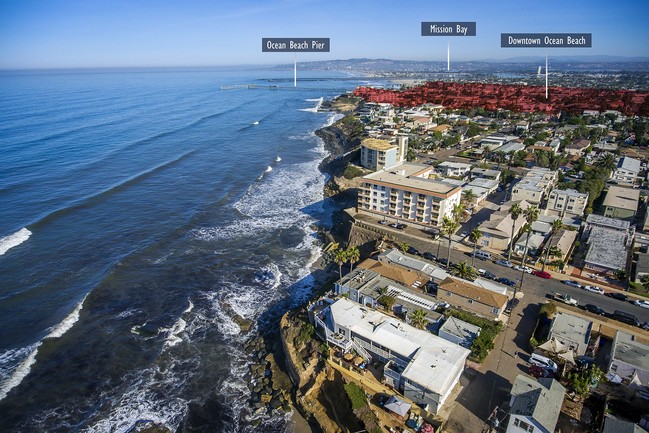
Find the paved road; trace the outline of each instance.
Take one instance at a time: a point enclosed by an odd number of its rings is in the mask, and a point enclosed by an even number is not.
[[[630,302],[621,301],[598,294],[565,285],[558,279],[544,279],[509,268],[498,265],[490,261],[483,261],[476,259],[475,264],[476,268],[483,268],[493,273],[499,277],[504,277],[518,282],[523,278],[522,290],[525,295],[542,303],[556,292],[568,294],[578,300],[579,305],[592,304],[599,306],[607,312],[612,313],[616,310],[621,310],[635,315],[640,322],[649,322],[649,309],[644,308],[634,305]],[[428,251],[441,258],[447,258],[447,239],[433,240],[419,229],[410,226],[405,230],[399,230],[376,224],[375,226],[391,234],[400,242],[405,242],[409,245],[414,247],[421,253]],[[459,243],[460,236],[453,236],[454,241],[451,250],[451,262],[455,263],[464,262],[471,263],[470,253],[472,246]],[[375,223],[371,217],[361,216],[359,219],[371,224]],[[570,275],[555,274],[559,279],[571,279]]]

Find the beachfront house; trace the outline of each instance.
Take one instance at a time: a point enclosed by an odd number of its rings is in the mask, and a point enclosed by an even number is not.
[[[380,312],[360,305],[346,298],[341,298],[332,303],[322,303],[312,306],[312,315],[316,332],[330,344],[344,352],[355,351],[368,362],[379,361],[384,365],[385,383],[432,414],[438,413],[460,378],[470,351],[460,346]]]

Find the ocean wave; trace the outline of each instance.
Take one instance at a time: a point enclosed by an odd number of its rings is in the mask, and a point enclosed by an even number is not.
[[[300,109],[300,111],[317,113],[321,106],[325,98],[321,97],[320,98],[314,99],[308,99],[305,101],[313,102],[317,102],[315,106],[310,108],[308,108]]]
[[[169,160],[148,169],[142,171],[118,182],[98,192],[85,196],[63,206],[40,217],[30,225],[37,227],[46,223],[54,219],[67,214],[79,208],[94,204],[105,198],[124,190],[136,184],[161,171],[174,166],[193,154],[196,150],[190,150]]]
[[[193,311],[194,307],[193,303],[190,298],[188,301],[188,307],[183,311],[178,319],[171,328],[163,328],[159,331],[164,334],[166,333],[167,337],[164,344],[165,348],[173,347],[182,342],[183,338],[180,336],[185,332],[187,325],[187,321],[183,319],[183,316],[189,314]]]
[[[2,377],[6,377],[6,381],[0,382],[0,401],[3,400],[12,389],[20,384],[25,377],[30,373],[32,365],[36,362],[36,358],[39,348],[45,339],[54,339],[59,338],[67,332],[78,321],[80,312],[87,295],[75,306],[73,311],[67,316],[57,325],[51,328],[49,333],[40,341],[27,347],[13,351],[5,356],[0,356],[0,365],[5,365],[6,358],[6,366],[1,369],[11,372],[7,375],[3,374]]]
[[[0,256],[5,254],[8,250],[19,245],[28,240],[32,233],[27,228],[23,228],[10,235],[0,238]]]

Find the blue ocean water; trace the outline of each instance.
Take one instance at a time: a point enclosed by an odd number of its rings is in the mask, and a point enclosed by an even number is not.
[[[319,254],[311,224],[326,222],[332,210],[321,194],[326,177],[316,169],[326,152],[313,131],[333,120],[333,114],[315,111],[322,98],[331,98],[337,91],[317,90],[305,92],[253,90],[220,91],[220,85],[265,82],[261,78],[284,78],[289,72],[218,70],[51,72],[0,74],[0,415],[0,431],[127,431],[138,419],[149,419],[181,431],[252,431],[245,374],[249,362],[242,347],[265,323],[258,319],[306,299],[312,287],[309,266]],[[285,416],[262,416],[262,431],[286,431]],[[232,311],[257,323],[252,333],[243,334],[232,318]],[[353,89],[355,82],[330,80],[308,85]]]

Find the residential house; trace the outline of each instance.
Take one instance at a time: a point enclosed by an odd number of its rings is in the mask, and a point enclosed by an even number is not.
[[[638,259],[635,268],[635,272],[634,281],[637,283],[642,283],[642,279],[645,275],[649,275],[649,253],[644,252],[640,252],[638,255]]]
[[[552,338],[568,347],[573,353],[574,357],[585,355],[589,344],[593,323],[583,318],[559,311],[555,315],[552,321],[548,339]]]
[[[581,193],[573,189],[569,189],[563,190],[555,188],[550,192],[547,203],[547,209],[555,211],[562,215],[568,214],[573,215],[582,215],[584,212],[588,203],[589,193]]]
[[[439,337],[459,345],[468,349],[470,348],[473,342],[480,334],[481,329],[480,327],[466,322],[454,317],[449,317],[441,326],[438,333]]]
[[[609,187],[602,205],[604,216],[624,220],[632,221],[635,217],[637,211],[640,198],[640,190],[632,188],[627,188],[613,185]]]
[[[550,263],[551,262],[559,258],[560,258],[567,262],[572,252],[573,246],[579,232],[575,230],[562,229],[558,232],[548,240],[549,243],[548,248],[556,247],[561,253],[561,257],[548,257]]]
[[[610,218],[598,215],[590,214],[584,224],[584,228],[582,232],[582,237],[588,244],[586,256],[584,260],[584,268],[590,270],[601,273],[614,273],[618,270],[626,270],[629,253],[633,237],[633,232],[628,221]]]
[[[473,180],[478,178],[482,178],[494,180],[499,181],[500,179],[501,171],[497,170],[480,168],[476,167],[471,170],[470,175],[470,179]]]
[[[604,425],[602,433],[647,433],[647,431],[639,425],[632,422],[619,419],[615,418],[609,414],[605,415]]]
[[[347,297],[351,300],[369,308],[379,308],[379,299],[383,296],[390,296],[395,300],[392,310],[397,313],[405,315],[416,310],[422,310],[427,313],[427,318],[432,328],[441,320],[441,315],[434,311],[438,302],[435,298],[422,291],[423,283],[416,285],[417,279],[412,285],[407,286],[385,276],[374,270],[363,267],[358,267],[335,283],[334,289],[336,294]],[[382,272],[390,272],[394,275],[395,271],[385,269],[385,265],[379,263],[379,267],[383,267]],[[364,266],[371,266],[370,263]]]
[[[565,395],[565,388],[557,381],[552,378],[542,378],[536,379],[522,375],[517,375],[510,393],[510,415],[506,433],[554,433]]]
[[[465,163],[445,161],[436,167],[436,171],[440,173],[445,176],[452,176],[456,177],[463,178],[469,173],[471,169],[471,165]]]
[[[591,143],[590,140],[584,139],[578,139],[573,141],[565,146],[564,151],[569,155],[581,157],[584,153]]]
[[[618,330],[614,339],[607,373],[616,374],[628,383],[635,384],[636,386],[645,387],[649,386],[649,345],[639,342],[635,335]]]
[[[325,338],[327,342],[346,352],[352,349],[360,353],[368,361],[375,359],[385,363],[384,374],[388,385],[399,391],[407,398],[434,414],[438,413],[460,378],[470,351],[458,345],[445,340],[426,331],[418,329],[380,312],[367,308],[342,297],[330,305],[313,305],[311,316],[317,333]]]
[[[433,174],[433,167],[423,164],[403,163],[398,165],[384,169],[363,177],[358,197],[358,212],[384,216],[389,216],[409,221],[422,226],[433,227],[439,227],[443,220],[444,216],[450,216],[455,205],[460,205],[462,187],[430,178]]]
[[[512,235],[512,227],[513,229],[513,238],[515,239],[526,222],[522,214],[517,220],[513,221],[509,212],[510,208],[513,203],[509,203],[501,206],[499,210],[491,214],[488,220],[478,227],[483,236],[479,240],[479,246],[496,251],[505,251],[508,249]],[[519,204],[523,210],[530,206],[530,203],[522,200]]]
[[[507,135],[499,133],[495,133],[481,139],[478,145],[483,149],[488,149],[493,152],[497,150],[506,143],[513,140],[517,139],[519,137]]]
[[[469,183],[463,186],[463,194],[470,190],[473,194],[474,198],[470,204],[473,205],[481,205],[488,197],[491,194],[497,190],[499,184],[497,180],[490,179],[484,178],[476,178]]]
[[[360,162],[363,167],[373,170],[378,170],[389,167],[404,161],[407,151],[407,136],[397,140],[395,145],[387,140],[372,138],[368,138],[362,141],[361,146],[361,151]]]
[[[612,172],[610,178],[620,184],[629,185],[633,185],[639,177],[639,174],[641,170],[641,161],[630,157],[624,156],[618,160],[617,168]]]
[[[504,310],[509,299],[507,296],[469,283],[459,279],[448,277],[438,284],[437,298],[450,304],[455,307],[492,320],[503,320]]]
[[[516,140],[511,140],[498,148],[495,152],[501,152],[506,155],[513,153],[515,153],[526,148],[526,146],[522,141]]]

